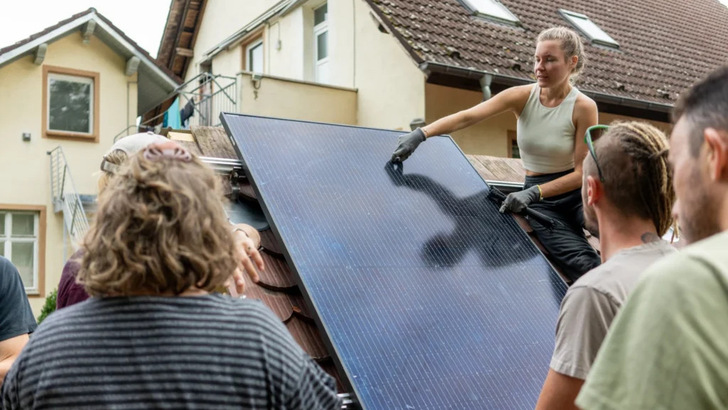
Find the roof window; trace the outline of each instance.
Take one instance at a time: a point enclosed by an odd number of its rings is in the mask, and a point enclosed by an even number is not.
[[[465,4],[468,7],[472,10],[474,14],[483,17],[510,24],[516,24],[520,23],[518,18],[512,13],[508,9],[505,5],[496,0],[462,0]]]
[[[582,14],[561,9],[559,11],[563,17],[586,36],[590,40],[592,44],[596,44],[612,48],[619,48],[619,44],[611,37],[585,15]]]

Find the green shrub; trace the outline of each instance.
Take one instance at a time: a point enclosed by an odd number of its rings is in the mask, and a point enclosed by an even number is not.
[[[38,325],[50,314],[56,310],[57,289],[50,292],[46,298],[37,321]]]

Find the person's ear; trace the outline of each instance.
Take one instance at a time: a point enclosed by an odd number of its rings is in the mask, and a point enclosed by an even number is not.
[[[728,132],[711,128],[704,129],[704,137],[707,157],[706,161],[708,168],[710,178],[714,181],[728,181]]]
[[[603,186],[595,177],[590,175],[586,177],[587,199],[587,203],[589,206],[593,206],[600,200],[603,195]]]

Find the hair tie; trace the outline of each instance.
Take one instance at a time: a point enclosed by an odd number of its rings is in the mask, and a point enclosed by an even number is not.
[[[164,143],[155,144],[145,147],[143,154],[144,158],[151,161],[157,161],[163,158],[168,158],[185,162],[190,162],[192,159],[192,155],[184,148],[173,142],[166,142]]]

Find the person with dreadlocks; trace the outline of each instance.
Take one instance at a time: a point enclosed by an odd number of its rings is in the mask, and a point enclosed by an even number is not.
[[[569,288],[562,302],[556,332],[556,343],[549,370],[536,409],[575,409],[575,400],[614,318],[641,275],[651,264],[666,255],[676,252],[675,248],[661,238],[672,224],[671,209],[675,198],[667,158],[667,142],[663,133],[649,123],[625,122],[609,126],[597,125],[589,128],[585,140],[590,153],[584,160],[582,194],[586,229],[600,239],[602,264],[584,275]]]
[[[681,229],[681,240],[690,243],[677,253],[664,258],[647,270],[613,323],[590,373],[576,401],[581,409],[618,409],[622,410],[655,409],[728,409],[728,283],[728,151],[728,66],[722,66],[681,94],[673,113],[674,126],[671,133],[669,159],[672,169],[676,201],[673,212]]]

